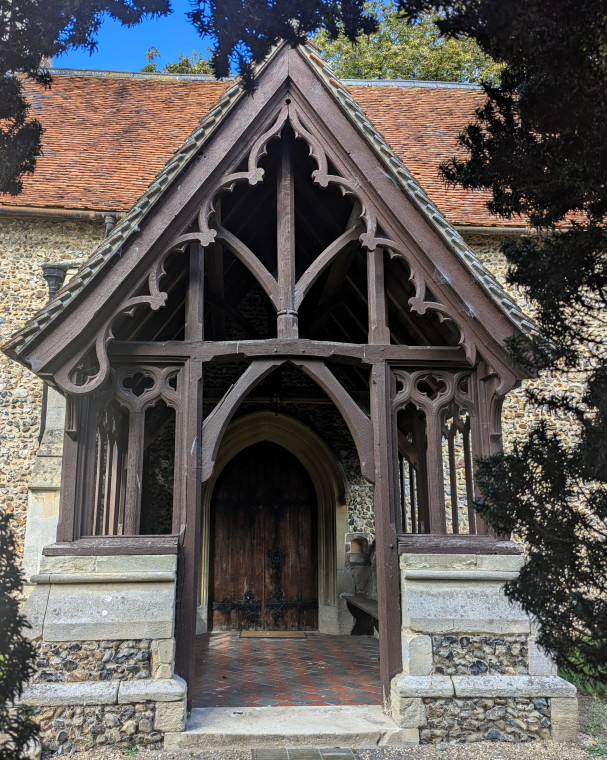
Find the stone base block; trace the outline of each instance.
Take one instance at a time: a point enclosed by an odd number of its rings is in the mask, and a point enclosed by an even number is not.
[[[579,724],[578,701],[574,696],[569,698],[553,698],[551,701],[551,731],[553,740],[557,741],[574,742],[578,740]]]
[[[426,724],[426,713],[422,698],[404,698],[393,692],[391,700],[392,712],[392,717],[396,724],[401,727],[410,729],[414,728],[416,729]]]
[[[185,730],[186,708],[185,701],[176,702],[158,703],[156,709],[154,727],[156,731],[163,732],[180,732]]]
[[[181,678],[164,680],[148,679],[137,681],[122,681],[71,683],[39,683],[26,686],[20,701],[33,707],[41,728],[41,743],[44,752],[61,752],[79,751],[101,746],[114,746],[127,749],[133,746],[155,748],[162,747],[165,732],[184,731],[186,712],[186,685]]]
[[[422,635],[415,633],[403,631],[402,636],[403,671],[411,675],[427,676],[431,674],[433,670],[433,657],[432,638],[427,635]]]

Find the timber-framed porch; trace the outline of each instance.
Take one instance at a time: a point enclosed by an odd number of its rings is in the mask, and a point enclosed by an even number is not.
[[[327,79],[306,50],[278,49],[260,74],[257,95],[251,100],[229,93],[129,217],[113,230],[90,270],[82,272],[52,301],[46,320],[13,341],[9,351],[66,395],[67,408],[57,544],[45,550],[46,555],[178,554],[176,668],[189,684],[193,682],[194,646],[203,579],[211,566],[204,553],[204,500],[218,471],[222,445],[231,428],[259,412],[302,420],[301,408],[332,409],[346,428],[356,452],[361,476],[373,486],[373,519],[382,695],[387,704],[393,679],[402,669],[399,551],[419,551],[515,553],[510,544],[496,540],[473,510],[475,457],[497,452],[501,444],[500,407],[523,373],[511,366],[502,343],[526,321],[426,200],[380,136]],[[337,558],[346,533],[335,517],[342,504],[338,487],[323,500],[319,478],[314,479],[319,517],[325,528],[316,548],[329,574],[344,571]],[[338,608],[338,586],[321,573],[318,604]]]

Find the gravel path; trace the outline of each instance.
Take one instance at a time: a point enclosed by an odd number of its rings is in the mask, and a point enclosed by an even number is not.
[[[368,750],[359,749],[353,752],[360,760],[427,760],[437,758],[441,760],[589,760],[597,756],[584,749],[590,738],[581,736],[583,743],[576,745],[547,741],[534,742],[529,744],[511,744],[481,743],[462,745],[428,745],[407,749],[388,748]],[[127,757],[133,757],[138,760],[252,760],[252,751],[198,751],[190,753],[182,751],[178,752],[140,750],[135,753],[106,749],[95,749],[77,754],[76,760],[123,760]]]

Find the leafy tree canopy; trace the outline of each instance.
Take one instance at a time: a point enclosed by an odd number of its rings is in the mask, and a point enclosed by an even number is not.
[[[169,0],[43,0],[0,0],[0,126],[0,192],[16,195],[22,188],[21,176],[34,170],[36,158],[40,153],[42,128],[37,120],[28,118],[29,107],[22,95],[23,79],[17,74],[24,74],[43,86],[50,86],[51,78],[44,64],[45,59],[49,59],[71,48],[95,49],[98,30],[104,13],[126,25],[136,24],[145,16],[165,15],[170,9]]]
[[[207,75],[211,76],[213,73],[212,67],[209,57],[193,51],[192,56],[187,56],[181,52],[177,61],[165,64],[162,71],[164,73]],[[152,47],[147,50],[146,56],[149,62],[142,68],[142,72],[153,73],[160,73],[155,61],[161,55],[156,47]]]
[[[467,82],[496,81],[501,67],[481,50],[475,42],[466,36],[459,39],[442,36],[435,22],[439,19],[438,14],[423,14],[415,24],[407,24],[398,12],[393,3],[386,0],[374,0],[367,6],[379,21],[377,31],[369,35],[359,34],[354,44],[343,34],[332,40],[324,28],[313,36],[312,41],[320,50],[331,67],[340,78],[388,79],[410,79]]]

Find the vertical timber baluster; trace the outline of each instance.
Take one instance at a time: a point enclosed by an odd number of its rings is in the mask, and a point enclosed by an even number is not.
[[[456,468],[455,447],[455,436],[457,433],[457,421],[459,413],[459,409],[456,404],[452,406],[453,418],[451,424],[448,424],[448,411],[447,414],[446,427],[448,450],[449,476],[450,482],[450,494],[452,521],[452,534],[459,534],[458,493]]]
[[[442,433],[440,421],[440,411],[426,414],[427,452],[427,477],[429,504],[430,532],[434,534],[446,534],[446,527],[444,477],[442,458]]]
[[[127,458],[126,489],[125,498],[124,535],[138,535],[140,531],[141,503],[143,458],[144,441],[145,409],[131,409],[129,417],[129,424]]]

